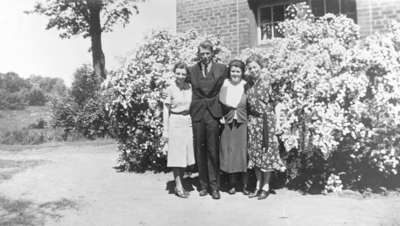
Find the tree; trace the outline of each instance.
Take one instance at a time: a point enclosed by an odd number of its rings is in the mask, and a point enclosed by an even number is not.
[[[28,93],[26,98],[29,105],[32,106],[43,106],[46,104],[47,100],[47,99],[43,91],[39,89],[35,88],[34,88]]]
[[[46,29],[56,28],[62,32],[58,35],[62,38],[69,38],[74,35],[83,35],[84,38],[91,37],[91,47],[93,67],[96,75],[106,78],[105,64],[105,59],[102,47],[102,42],[101,38],[102,32],[108,32],[112,31],[113,26],[117,24],[121,24],[124,26],[128,23],[133,13],[138,14],[137,1],[129,0],[44,0],[36,2],[33,10],[26,13],[35,13],[47,16],[49,19]]]
[[[23,79],[17,74],[13,72],[9,72],[4,74],[0,72],[0,109],[23,109],[26,105],[26,96],[30,89],[31,89],[31,85],[27,79]]]
[[[7,91],[9,93],[17,92],[23,90],[29,90],[31,87],[31,85],[28,80],[22,78],[16,73],[12,72],[9,72],[5,73],[0,73],[0,89]]]
[[[71,91],[71,93],[72,97],[79,106],[84,106],[89,99],[94,98],[97,96],[100,89],[101,82],[104,80],[99,76],[93,72],[92,68],[88,65],[82,65],[82,66],[78,68],[74,74],[74,80],[72,84]]]
[[[67,95],[67,88],[65,84],[63,79],[59,78],[54,78],[46,77],[38,75],[31,75],[28,80],[32,86],[32,88],[35,88],[40,90],[46,95],[50,97],[60,96],[64,96]]]

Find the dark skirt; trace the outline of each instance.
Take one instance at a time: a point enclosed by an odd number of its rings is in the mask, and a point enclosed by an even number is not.
[[[220,169],[227,173],[246,172],[248,163],[247,162],[247,123],[237,123],[235,119],[234,122],[229,124],[225,124],[222,132],[220,144],[221,148],[220,151]]]

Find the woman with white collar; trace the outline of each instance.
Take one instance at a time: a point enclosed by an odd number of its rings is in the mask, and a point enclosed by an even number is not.
[[[220,169],[229,175],[229,181],[230,187],[228,193],[233,195],[236,191],[237,186],[236,181],[236,176],[241,176],[243,184],[242,184],[241,189],[246,196],[248,193],[245,187],[247,183],[247,167],[248,163],[247,158],[247,108],[246,81],[243,80],[245,69],[245,63],[239,60],[232,60],[229,64],[229,78],[224,81],[219,94],[220,102],[222,103],[224,116],[223,118],[224,126],[221,136],[220,165]]]

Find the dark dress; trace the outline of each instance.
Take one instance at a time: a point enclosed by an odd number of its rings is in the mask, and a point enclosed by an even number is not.
[[[227,106],[223,104],[223,110],[224,114],[225,122],[221,136],[220,165],[220,169],[227,173],[246,172],[248,163],[247,158],[247,108],[246,110],[247,102],[247,96],[244,92],[236,109],[236,119],[234,119],[235,109]]]
[[[257,80],[248,92],[249,113],[248,132],[248,140],[249,168],[253,168],[255,166],[259,168],[264,172],[276,170],[284,171],[285,166],[280,157],[279,152],[279,147],[278,138],[275,132],[276,117],[273,105],[269,101],[268,86],[261,80]]]

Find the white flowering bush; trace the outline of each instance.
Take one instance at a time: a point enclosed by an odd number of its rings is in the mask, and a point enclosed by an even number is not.
[[[325,195],[327,193],[333,192],[334,193],[338,193],[342,192],[343,188],[343,185],[339,175],[331,174],[329,176],[325,186],[324,191]]]
[[[352,118],[347,127],[351,134],[351,152],[349,162],[353,167],[356,166],[363,169],[363,173],[353,170],[346,174],[351,182],[360,186],[367,184],[372,187],[381,185],[384,186],[400,186],[400,178],[398,174],[400,158],[400,87],[400,23],[393,22],[389,27],[388,32],[383,34],[375,34],[365,39],[353,53],[353,58],[349,65],[355,70],[360,71],[362,75],[366,77],[367,81],[365,88],[365,95],[352,104],[350,110],[352,114]]]
[[[350,18],[328,14],[317,19],[304,10],[302,16],[284,21],[279,26],[284,37],[271,40],[266,46],[244,50],[239,57],[244,60],[252,54],[262,55],[266,65],[262,70],[271,86],[269,95],[272,101],[281,104],[282,117],[279,127],[282,131],[281,139],[288,168],[287,173],[288,185],[307,190],[317,189],[329,192],[347,188],[384,187],[400,186],[400,106],[400,23],[392,23],[387,33],[374,35],[360,40],[358,27]],[[215,44],[218,51],[217,60],[226,62],[231,58],[229,50],[224,47],[218,38],[211,36],[203,36],[193,31],[183,34],[173,34],[163,31],[158,31],[149,36],[143,44],[127,57],[121,69],[111,74],[103,84],[104,89],[112,96],[107,106],[119,144],[120,162],[123,170],[139,170],[154,169],[161,170],[165,168],[165,157],[162,153],[161,133],[162,129],[162,93],[171,79],[171,67],[179,60],[190,64],[194,62],[198,43],[208,38]]]
[[[385,174],[383,175],[388,175],[392,174],[397,175],[398,171],[399,160],[399,156],[397,155],[396,154],[396,149],[392,147],[390,150],[384,149],[371,151],[370,159],[372,165],[376,167],[381,172]]]
[[[149,169],[157,170],[161,170],[165,169],[165,157],[162,153],[163,144],[161,143],[162,127],[162,94],[168,83],[171,82],[171,70],[174,64],[180,61],[193,64],[196,57],[197,47],[200,42],[207,39],[214,43],[217,54],[215,57],[217,61],[225,61],[230,58],[230,52],[223,46],[218,38],[213,36],[201,35],[194,31],[176,35],[165,31],[156,31],[146,38],[146,39],[131,55],[126,58],[125,63],[121,69],[109,76],[103,84],[107,91],[113,93],[113,98],[107,105],[107,109],[109,110],[118,139],[120,156],[119,161],[123,170],[132,170],[141,171]]]
[[[289,184],[293,183],[305,189],[319,188],[323,189],[331,174],[342,174],[343,186],[353,187],[378,186],[389,186],[388,182],[396,176],[399,169],[399,161],[400,85],[399,67],[400,63],[400,27],[398,23],[391,26],[388,33],[369,37],[362,41],[359,36],[359,27],[349,18],[327,14],[321,18],[303,17],[286,20],[279,25],[284,37],[270,41],[267,47],[242,51],[243,60],[252,54],[260,54],[267,63],[263,71],[272,88],[270,95],[272,101],[282,105],[282,118],[279,122],[283,133],[281,139],[287,153]],[[387,178],[379,181],[375,178]],[[373,175],[374,179],[369,178]]]

